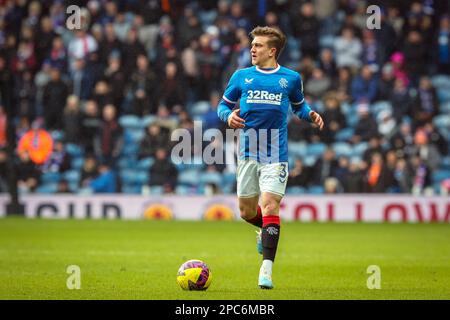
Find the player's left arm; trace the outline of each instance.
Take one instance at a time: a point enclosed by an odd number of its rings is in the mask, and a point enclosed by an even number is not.
[[[303,84],[300,76],[298,75],[293,88],[289,97],[290,99],[293,112],[301,119],[305,120],[314,124],[319,127],[320,130],[323,130],[324,122],[320,114],[315,111],[311,109],[304,96],[303,89]]]

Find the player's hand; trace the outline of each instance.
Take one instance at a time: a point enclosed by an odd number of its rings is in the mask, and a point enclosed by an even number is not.
[[[322,118],[317,112],[313,111],[312,110],[309,114],[311,119],[315,125],[319,127],[320,130],[322,130],[324,125],[324,122]]]
[[[230,128],[236,129],[240,128],[244,128],[245,126],[244,124],[245,120],[239,117],[239,114],[240,108],[233,110],[232,112],[228,118],[228,124]]]

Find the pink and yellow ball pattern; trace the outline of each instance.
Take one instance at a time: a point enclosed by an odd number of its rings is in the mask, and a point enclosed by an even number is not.
[[[179,269],[177,275],[177,282],[183,290],[197,291],[201,291],[205,290],[210,286],[212,279],[212,274],[209,268],[203,261],[199,260],[189,260],[182,264]]]

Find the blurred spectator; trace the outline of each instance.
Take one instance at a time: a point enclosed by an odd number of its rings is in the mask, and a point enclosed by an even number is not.
[[[151,123],[147,128],[144,138],[140,142],[138,158],[140,159],[150,157],[154,157],[158,149],[163,148],[168,148],[169,142],[169,138],[166,132],[156,123]]]
[[[110,84],[112,100],[112,103],[117,106],[122,106],[123,99],[125,91],[126,82],[125,75],[122,69],[120,54],[110,54],[108,61],[107,66],[104,71],[103,76],[106,82]],[[131,81],[133,81],[133,77],[132,75]],[[138,65],[139,68],[139,62]]]
[[[83,188],[87,188],[90,184],[92,180],[96,178],[99,174],[96,157],[92,155],[89,155],[85,157],[83,165],[80,174],[79,187]]]
[[[418,156],[427,168],[433,170],[437,169],[441,161],[441,157],[438,150],[434,144],[430,144],[426,131],[420,128],[416,132],[414,136],[414,145],[411,150],[413,155]]]
[[[316,57],[319,51],[319,39],[317,36],[319,33],[320,23],[316,16],[314,7],[313,3],[305,2],[292,12],[291,21],[293,31],[293,35],[299,39],[301,43],[301,48],[302,56],[307,56]]]
[[[351,92],[352,96],[356,103],[370,103],[374,101],[376,97],[377,93],[377,82],[373,75],[372,71],[370,66],[366,65],[362,67],[360,74],[353,79]]]
[[[359,120],[355,127],[355,131],[351,141],[354,143],[358,143],[362,141],[368,141],[372,137],[378,134],[377,125],[375,121],[370,113],[369,108],[367,104],[361,104],[357,106],[358,117],[359,115]]]
[[[412,79],[414,84],[416,84],[418,80],[419,75],[423,74],[426,63],[426,47],[423,40],[422,36],[417,30],[413,30],[408,33],[403,49],[405,57],[405,69]]]
[[[223,123],[217,116],[217,107],[221,99],[221,98],[220,94],[216,91],[212,91],[210,95],[209,106],[209,110],[205,113],[203,115],[203,129],[205,130],[214,128],[219,129],[225,129],[223,125]]]
[[[156,75],[150,68],[148,58],[144,55],[139,55],[137,58],[137,70],[132,74],[130,84],[130,92],[132,95],[132,105],[131,109],[133,114],[140,116],[151,114],[155,114],[157,109],[157,104],[158,98],[157,94],[158,82]]]
[[[339,181],[339,191],[342,192],[344,191],[344,187],[346,182],[347,182],[349,174],[349,166],[350,162],[348,158],[345,156],[340,156],[338,159],[338,165],[336,169],[334,174],[335,178]]]
[[[64,141],[68,143],[79,143],[81,134],[81,125],[82,115],[80,109],[80,102],[77,96],[72,95],[67,98],[67,102],[62,115],[63,121]]]
[[[168,109],[170,113],[176,105],[182,105],[185,103],[185,99],[184,82],[176,64],[170,61],[165,67],[165,75],[161,81],[158,95],[159,101],[165,105]]]
[[[393,118],[392,113],[390,110],[383,110],[378,114],[377,118],[378,124],[378,131],[381,135],[387,139],[389,139],[392,137],[396,130],[396,120]]]
[[[95,178],[90,181],[89,186],[94,193],[114,193],[119,191],[117,181],[117,177],[115,173],[108,164],[102,163],[99,167],[99,175]]]
[[[383,193],[387,191],[391,184],[391,174],[388,167],[384,164],[383,156],[379,153],[374,153],[371,158],[371,161],[368,168],[367,173],[366,192],[371,193]]]
[[[4,106],[0,105],[0,149],[6,147],[8,142],[7,135],[7,117]]]
[[[70,169],[71,163],[71,158],[69,154],[65,150],[64,144],[60,141],[56,141],[54,144],[53,151],[48,159],[42,166],[42,172],[55,172],[62,173]]]
[[[397,79],[403,80],[403,84],[407,87],[409,84],[409,78],[404,68],[405,61],[405,57],[403,53],[399,52],[396,52],[391,55],[390,59],[391,65],[392,63],[394,77],[397,81]]]
[[[26,158],[24,157],[23,159],[30,159],[34,163],[38,165],[44,164],[49,158],[53,150],[53,146],[54,142],[49,132],[42,128],[42,124],[40,120],[35,120],[33,123],[32,128],[23,135],[20,139],[18,144],[17,151],[19,155],[26,154]]]
[[[177,183],[178,175],[178,170],[173,164],[168,157],[167,152],[164,148],[159,148],[156,152],[154,164],[150,168],[150,175],[149,186],[163,186],[167,190],[174,190]]]
[[[323,154],[323,156],[317,160],[313,167],[312,172],[316,173],[315,174],[312,181],[313,185],[323,185],[326,178],[330,177],[335,176],[335,173],[338,166],[338,162],[337,162],[334,150],[330,147],[328,147]]]
[[[337,70],[335,60],[334,62],[333,51],[329,48],[325,48],[321,50],[319,61],[319,66],[324,72],[328,78],[334,80],[337,76]]]
[[[351,93],[352,75],[350,69],[346,67],[343,67],[338,69],[338,78],[337,80],[333,86],[333,88],[336,92],[336,96],[340,102],[349,102],[351,99]]]
[[[93,52],[98,50],[98,45],[94,37],[87,32],[83,29],[76,29],[75,32],[75,37],[69,42],[68,46],[69,60],[70,58],[69,64],[70,70],[74,70],[74,61],[81,59],[86,59],[89,53]]]
[[[364,187],[364,174],[362,170],[358,161],[352,160],[349,165],[349,172],[346,179],[344,180],[343,185],[344,189],[346,193],[360,193],[364,192],[365,188]]]
[[[60,180],[57,185],[57,189],[56,193],[61,194],[69,194],[73,192],[70,188],[68,181],[63,179],[64,180]]]
[[[5,149],[0,148],[0,193],[6,193],[8,190],[8,178],[7,174],[9,170],[8,169],[8,163],[7,165],[8,157]]]
[[[95,100],[89,100],[85,103],[84,110],[81,116],[81,121],[80,128],[81,132],[80,143],[84,148],[86,152],[94,152],[94,138],[98,131],[100,127],[100,114],[98,106]]]
[[[295,161],[294,168],[291,169],[289,173],[289,177],[288,179],[287,186],[298,186],[306,188],[308,187],[310,180],[310,168],[304,166],[303,161],[300,159],[298,157]]]
[[[305,91],[307,95],[311,97],[311,99],[315,100],[322,97],[329,89],[331,86],[331,79],[319,68],[314,68],[311,76],[305,85]]]
[[[95,85],[93,95],[92,93],[92,98],[96,103],[100,111],[102,111],[105,106],[113,103],[113,96],[111,93],[111,89],[109,85],[106,81],[107,80],[99,80]]]
[[[413,108],[413,113],[416,126],[422,126],[427,122],[431,121],[433,117],[439,113],[439,106],[436,92],[432,85],[431,81],[427,76],[423,76],[420,80],[416,98],[415,97]]]
[[[136,68],[136,63],[138,55],[146,55],[145,49],[142,43],[138,39],[137,29],[132,28],[128,31],[126,41],[124,42],[124,46],[122,50],[123,56],[123,60],[122,58],[123,64],[124,72],[127,78],[131,74]]]
[[[327,143],[331,143],[335,141],[335,137],[338,132],[342,129],[346,127],[346,121],[345,117],[341,111],[339,102],[334,93],[329,93],[324,99],[324,105],[325,109],[322,115],[325,123],[327,124],[321,132],[321,137],[323,142]]]
[[[377,100],[390,100],[393,91],[394,83],[394,77],[392,64],[388,63],[386,63],[382,68],[380,77],[378,81],[378,93]]]
[[[378,153],[383,154],[383,149],[381,143],[382,143],[381,138],[379,135],[375,135],[370,138],[368,142],[368,148],[364,151],[363,156],[363,160],[366,162],[370,162],[371,158],[374,153]]]
[[[445,74],[450,74],[450,17],[448,14],[442,16],[439,22],[439,27],[436,33],[435,39],[435,43],[434,47],[437,47],[437,49],[433,50],[437,56],[437,60],[436,58],[437,64],[438,72]]]
[[[94,138],[94,150],[96,155],[101,162],[110,166],[114,166],[123,148],[123,131],[116,118],[116,108],[112,105],[106,105],[102,113],[102,119],[100,123],[98,132]]]
[[[40,176],[40,172],[36,164],[32,162],[27,151],[19,153],[19,161],[17,165],[17,180],[19,192],[25,193],[34,192],[39,183]]]
[[[440,155],[444,156],[448,155],[448,140],[444,138],[444,137],[440,132],[435,126],[433,122],[427,122],[423,127],[425,131],[426,132],[430,143],[434,145],[438,150],[440,154]]]
[[[341,190],[341,186],[340,185],[339,180],[334,177],[329,177],[325,179],[324,184],[324,193],[327,194],[336,194],[342,192]]]
[[[405,159],[402,158],[397,160],[394,171],[393,172],[395,188],[398,193],[409,193],[411,192],[412,182],[412,173],[408,163]]]
[[[66,103],[66,100],[69,94],[69,89],[66,83],[61,79],[61,75],[60,70],[56,68],[51,68],[50,75],[51,79],[44,88],[43,95],[43,115],[45,119],[45,125],[47,129],[62,129],[62,120],[61,115],[63,110]]]
[[[426,188],[430,186],[431,183],[430,170],[424,162],[419,155],[417,155],[412,157],[411,161],[412,169],[412,178],[413,176],[412,185],[412,190],[411,190],[414,195],[419,195],[423,194]]]
[[[400,122],[404,116],[408,116],[411,114],[412,104],[412,98],[409,91],[404,82],[404,80],[400,79],[396,79],[393,84],[393,90],[391,87],[391,91],[389,99],[392,104],[394,117],[397,122]]]
[[[34,119],[36,114],[35,105],[36,89],[31,71],[25,70],[15,76],[15,95],[17,98],[17,109],[16,114],[20,116],[25,116],[31,119]]]
[[[334,46],[336,57],[336,63],[339,68],[342,67],[358,68],[361,64],[360,56],[362,52],[362,45],[360,40],[354,35],[354,31],[350,27],[345,27],[342,31],[340,36],[335,40]]]

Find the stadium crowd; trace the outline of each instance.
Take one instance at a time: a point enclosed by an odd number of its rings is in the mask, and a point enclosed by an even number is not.
[[[290,170],[287,193],[358,193],[362,192],[432,194],[447,193],[450,189],[449,135],[450,131],[450,18],[448,1],[370,1],[381,8],[380,28],[367,28],[366,1],[212,0],[132,0],[46,1],[0,0],[0,78],[13,81],[12,102],[16,129],[18,182],[20,192],[57,193],[104,193],[115,192],[153,194],[171,193],[192,194],[231,193],[235,191],[234,165],[173,164],[170,155],[173,144],[169,136],[174,129],[183,128],[193,132],[195,126],[225,130],[215,111],[226,83],[236,69],[250,66],[249,31],[256,25],[279,27],[288,37],[288,43],[280,58],[281,64],[299,71],[302,76],[306,98],[323,116],[326,126],[322,132],[291,115],[289,122],[289,156]],[[4,96],[0,98],[0,192],[7,192],[7,121]],[[67,29],[67,6],[74,4],[81,7],[81,29]],[[193,149],[193,158],[201,156],[203,150]]]

